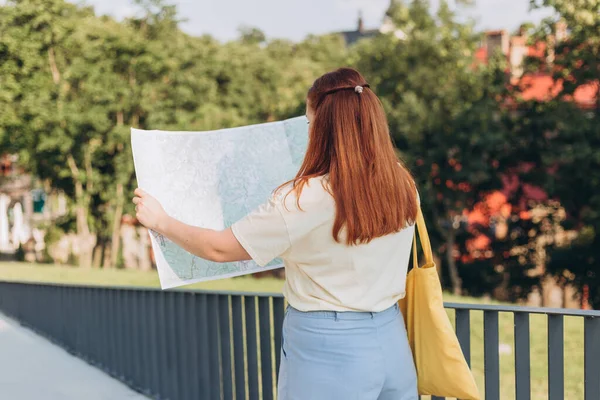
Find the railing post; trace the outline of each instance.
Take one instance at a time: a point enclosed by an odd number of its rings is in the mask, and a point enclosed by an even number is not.
[[[199,343],[200,341],[198,356],[200,359],[201,366],[199,371],[199,375],[201,394],[201,398],[209,399],[211,395],[210,393],[211,375],[209,359],[208,325],[207,327],[208,315],[207,295],[203,294],[200,294],[197,299],[198,330]]]
[[[275,348],[276,374],[276,379],[278,379],[279,372],[281,360],[282,334],[282,328],[284,319],[285,311],[284,298],[273,298],[274,324]]]
[[[259,297],[259,311],[260,333],[261,368],[262,386],[262,398],[265,400],[271,400],[274,398],[273,391],[272,342],[271,335],[271,322],[270,301],[270,297]]]
[[[186,298],[187,302],[186,317],[188,323],[186,331],[186,343],[188,343],[188,349],[189,369],[185,371],[188,377],[187,381],[190,386],[191,399],[197,399],[201,398],[201,358],[199,340],[199,326],[205,322],[199,320],[198,309],[198,294],[194,293],[188,293]]]
[[[486,400],[500,400],[499,363],[499,330],[498,311],[484,311],[484,359],[485,381],[485,396]]]
[[[153,395],[159,395],[162,391],[162,380],[160,372],[160,367],[162,360],[162,344],[160,336],[159,337],[161,324],[158,304],[160,300],[157,292],[151,291],[146,298],[148,314],[149,344],[149,348],[153,349],[150,354],[151,373],[150,374],[150,393]]]
[[[167,337],[168,333],[167,306],[167,298],[164,293],[155,293],[157,312],[157,323],[158,327],[157,334],[157,341],[158,346],[157,351],[159,355],[159,360],[158,364],[159,372],[158,378],[160,383],[157,391],[161,398],[170,398],[169,388],[169,381],[168,370],[165,372],[165,366],[168,366],[168,345],[169,345]]]
[[[210,383],[211,389],[211,395],[210,399],[220,399],[222,392],[222,378],[220,356],[219,329],[218,306],[218,294],[212,294],[208,296],[208,318],[207,322],[209,329],[209,353],[211,373],[211,379]]]
[[[232,322],[233,334],[234,356],[235,391],[235,399],[246,399],[246,368],[244,346],[244,333],[242,296],[236,296],[232,298]]]
[[[600,399],[600,317],[586,317],[584,321],[584,350],[585,356],[584,365],[585,385],[585,400],[593,400]]]
[[[460,344],[464,357],[470,367],[471,361],[471,343],[470,336],[471,338],[470,327],[470,310],[457,309],[455,312],[455,316],[456,334]]]
[[[140,356],[139,361],[141,365],[139,370],[140,388],[144,394],[148,395],[152,394],[151,388],[152,386],[152,371],[153,367],[152,362],[152,345],[150,341],[151,333],[152,335],[150,324],[150,314],[153,310],[149,308],[148,300],[151,293],[145,290],[138,293],[139,311],[139,317],[138,321],[140,322],[139,330],[141,335],[138,345]]]
[[[131,333],[131,331],[133,324],[131,309],[131,290],[120,290],[121,294],[121,302],[120,306],[122,317],[122,322],[119,328],[122,333],[121,337],[122,341],[122,349],[124,361],[123,366],[123,375],[127,384],[132,386],[133,382],[133,378],[132,374],[133,370],[133,349],[132,345],[134,337]]]
[[[193,330],[191,325],[192,320],[187,316],[193,299],[189,293],[178,293],[176,297],[176,315],[177,337],[177,350],[178,364],[180,367],[178,371],[178,379],[177,383],[180,389],[179,394],[181,400],[194,399],[193,390],[195,376],[189,373],[193,368],[192,364],[192,359],[194,355],[192,341],[188,340],[189,332]],[[180,345],[185,342],[184,346]]]
[[[248,370],[248,392],[250,400],[259,400],[259,380],[258,361],[257,340],[256,309],[256,297],[252,296],[247,296],[245,299],[246,345],[247,350]]]
[[[219,296],[219,316],[220,332],[221,354],[223,382],[223,398],[226,400],[233,399],[233,382],[232,363],[231,359],[232,353],[230,323],[230,313],[231,307],[230,300],[230,296],[226,295]]]
[[[140,347],[141,338],[145,335],[145,332],[141,332],[141,316],[142,318],[140,303],[141,292],[136,290],[129,290],[129,304],[131,328],[130,336],[131,350],[131,378],[134,387],[141,388],[142,381],[143,381],[141,369],[143,368],[142,357],[142,351]]]
[[[514,315],[514,335],[515,369],[516,400],[529,400],[531,396],[530,381],[530,371],[531,367],[530,360],[530,318],[529,313],[523,312],[516,312]]]
[[[107,294],[109,301],[107,305],[108,316],[107,324],[109,328],[108,331],[109,336],[108,343],[110,351],[110,371],[114,376],[119,377],[118,356],[119,358],[118,349],[118,327],[117,316],[115,312],[118,303],[116,298],[117,294],[117,290],[113,289],[107,289]],[[62,302],[62,289],[61,291],[61,304]]]
[[[180,369],[180,364],[178,358],[178,349],[180,346],[177,339],[177,330],[181,328],[177,323],[176,296],[181,294],[173,291],[169,291],[165,293],[166,302],[166,337],[167,359],[167,368],[163,368],[162,374],[167,375],[168,383],[168,394],[169,398],[178,399],[180,398],[180,388],[178,384]],[[208,323],[212,325],[212,321]]]
[[[562,315],[548,315],[548,380],[549,400],[564,400],[564,319]]]

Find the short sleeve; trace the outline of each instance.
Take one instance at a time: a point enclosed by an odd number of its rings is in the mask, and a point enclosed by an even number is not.
[[[291,244],[288,232],[281,208],[282,206],[276,198],[271,198],[248,215],[231,226],[232,232],[242,246],[256,263],[263,267],[282,254],[290,248]]]

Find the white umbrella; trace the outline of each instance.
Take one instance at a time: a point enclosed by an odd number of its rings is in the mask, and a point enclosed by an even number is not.
[[[9,238],[9,227],[8,216],[7,212],[10,199],[6,194],[0,194],[0,251],[7,251],[11,249]]]
[[[12,230],[12,240],[14,249],[17,250],[20,244],[25,244],[29,238],[29,230],[24,222],[23,209],[21,203],[17,202],[13,208],[13,212],[14,218]]]

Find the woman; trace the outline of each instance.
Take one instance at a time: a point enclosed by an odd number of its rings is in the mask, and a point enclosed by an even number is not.
[[[228,229],[219,232],[187,225],[168,217],[156,200],[138,188],[134,200],[138,219],[143,225],[162,234],[190,252],[202,258],[218,262],[226,262],[252,259],[262,267],[278,256],[284,260],[286,271],[284,294],[289,304],[283,326],[282,355],[278,392],[280,400],[303,399],[322,400],[397,400],[417,398],[416,374],[402,318],[396,303],[403,297],[418,204],[416,187],[408,171],[398,163],[390,137],[386,118],[380,101],[361,75],[353,69],[343,68],[324,75],[315,81],[308,93],[306,115],[310,125],[307,153],[296,178],[278,188],[267,202]]]

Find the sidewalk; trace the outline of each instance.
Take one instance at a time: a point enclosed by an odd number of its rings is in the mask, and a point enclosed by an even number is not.
[[[132,390],[123,384],[83,361],[71,355],[64,350],[21,326],[15,321],[0,313],[0,399],[11,400],[106,400],[141,400],[147,398]]]

